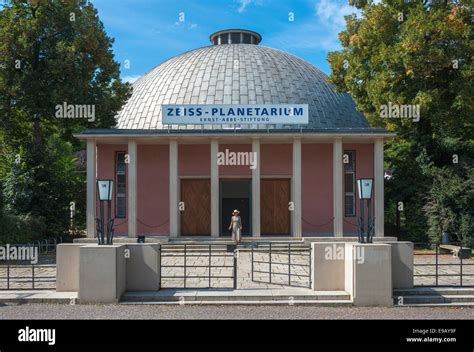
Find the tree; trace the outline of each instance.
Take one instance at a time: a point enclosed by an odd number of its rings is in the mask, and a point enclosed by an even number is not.
[[[444,168],[431,170],[430,174],[434,175],[433,185],[426,198],[427,201],[424,207],[428,217],[428,233],[432,242],[439,242],[441,238],[440,234],[446,231],[454,241],[459,242],[466,246],[470,246],[474,245],[474,238],[471,231],[474,227],[474,191],[474,166],[463,163],[456,169],[454,174],[452,169]]]
[[[70,215],[65,205],[71,201],[70,196],[77,193],[78,184],[73,166],[72,152],[81,146],[71,135],[87,127],[111,127],[115,125],[114,116],[131,94],[130,84],[121,82],[119,64],[115,62],[112,50],[113,40],[108,37],[92,4],[85,0],[71,1],[37,1],[7,0],[2,6],[0,13],[0,141],[9,153],[2,156],[5,200],[11,212],[22,214],[30,213],[45,218],[49,227],[56,231],[60,228],[64,229],[65,219]],[[76,114],[67,118],[58,118],[59,107],[64,105],[76,107],[87,107],[96,114],[81,119]],[[11,163],[12,159],[20,159],[20,163]]]
[[[455,171],[461,165],[452,161],[456,158],[466,163],[472,163],[474,154],[473,144],[474,106],[474,69],[473,65],[474,47],[470,8],[467,1],[408,1],[386,0],[376,4],[371,1],[350,0],[350,3],[360,9],[361,15],[346,16],[347,29],[338,35],[343,47],[341,51],[329,53],[328,58],[332,71],[329,81],[340,91],[348,92],[373,126],[382,127],[397,133],[397,137],[386,143],[386,166],[393,171],[394,179],[387,183],[387,193],[386,202],[402,201],[418,215],[406,220],[406,224],[413,230],[409,234],[413,238],[426,239],[427,225],[430,213],[421,212],[432,187],[436,174],[442,167],[452,173],[467,174]],[[382,110],[390,105],[420,107],[420,118],[386,118]],[[425,169],[427,163],[433,163],[434,168]],[[405,210],[406,218],[414,215]],[[388,213],[387,219],[394,218]]]

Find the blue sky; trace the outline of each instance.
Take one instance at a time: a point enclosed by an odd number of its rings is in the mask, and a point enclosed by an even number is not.
[[[122,78],[128,81],[133,81],[166,59],[195,48],[210,45],[209,35],[218,30],[229,28],[243,28],[259,32],[263,38],[261,45],[273,47],[289,52],[307,60],[327,73],[331,71],[326,60],[328,52],[340,49],[337,33],[344,29],[344,15],[356,12],[355,8],[349,6],[347,0],[289,0],[285,1],[271,0],[147,0],[92,0],[109,36],[115,38],[114,51],[117,61],[121,63]],[[294,21],[289,21],[290,13],[294,13]],[[180,13],[184,13],[184,21],[180,21]],[[126,68],[127,61],[130,67]]]

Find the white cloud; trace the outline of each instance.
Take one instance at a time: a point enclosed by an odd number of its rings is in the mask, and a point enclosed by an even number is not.
[[[345,28],[345,22],[344,17],[353,13],[358,12],[356,8],[351,6],[346,2],[342,3],[338,1],[324,0],[319,0],[316,5],[316,14],[320,20],[322,24],[323,24],[335,30],[340,31]]]
[[[279,48],[286,51],[290,50],[301,50],[329,51],[340,50],[340,45],[336,32],[334,35],[320,26],[316,20],[311,22],[307,22],[290,28],[282,32],[280,32],[269,38],[266,38],[265,42],[267,46]]]
[[[252,3],[252,0],[238,0],[238,2],[240,5],[237,11],[240,13],[244,12],[247,6],[251,3]]]
[[[193,23],[182,21],[178,21],[174,22],[174,27],[177,28],[182,28],[190,30],[192,30],[198,27],[199,26],[195,23]]]
[[[122,79],[123,82],[133,83],[141,77],[141,75],[132,75],[130,76],[124,76]]]
[[[338,33],[345,29],[345,23],[344,16],[361,12],[354,7],[348,5],[346,0],[318,0],[314,5],[315,12],[310,18],[300,22],[296,21],[291,25],[286,27],[284,31],[275,34],[270,38],[266,38],[266,43],[270,46],[279,47],[285,50],[299,50],[324,51],[331,51],[340,50],[341,46],[338,36]]]

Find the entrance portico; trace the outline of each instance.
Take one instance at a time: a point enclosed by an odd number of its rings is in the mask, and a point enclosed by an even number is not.
[[[344,155],[349,150],[357,155],[355,173],[359,177],[374,177],[374,198],[375,236],[383,236],[383,139],[387,137],[387,132],[359,134],[350,133],[328,134],[302,134],[296,137],[287,134],[261,133],[258,138],[254,136],[217,134],[209,136],[198,136],[126,133],[104,134],[99,130],[90,130],[78,136],[87,140],[87,184],[88,188],[87,211],[87,237],[95,237],[95,211],[96,201],[95,182],[97,178],[108,178],[117,181],[117,153],[124,153],[126,157],[126,209],[124,217],[115,217],[116,236],[135,237],[139,235],[179,237],[185,235],[205,235],[215,238],[220,238],[223,219],[230,218],[230,214],[222,214],[223,209],[220,185],[223,180],[248,180],[250,189],[248,200],[248,219],[243,218],[243,223],[250,227],[249,235],[253,238],[268,235],[295,237],[309,236],[326,237],[355,236],[356,216],[349,217],[345,215],[347,179],[344,169]],[[246,165],[218,165],[217,154],[227,149],[239,153],[254,152],[257,157],[253,168]],[[192,234],[188,222],[184,234],[182,228],[184,219],[194,211],[203,231]],[[289,218],[290,225],[286,233],[280,229],[285,227],[285,217]],[[181,189],[184,179],[188,187],[184,196]],[[189,180],[201,180],[198,187],[193,187]],[[118,204],[115,200],[113,210],[116,215]],[[357,201],[354,214],[358,214]],[[285,207],[286,199],[288,193],[289,202]]]

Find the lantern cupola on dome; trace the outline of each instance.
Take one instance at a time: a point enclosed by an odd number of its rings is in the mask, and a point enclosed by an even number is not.
[[[240,29],[227,29],[225,30],[218,31],[210,35],[210,40],[213,45],[232,44],[253,44],[258,45],[262,39],[261,35],[258,33],[253,31]]]

